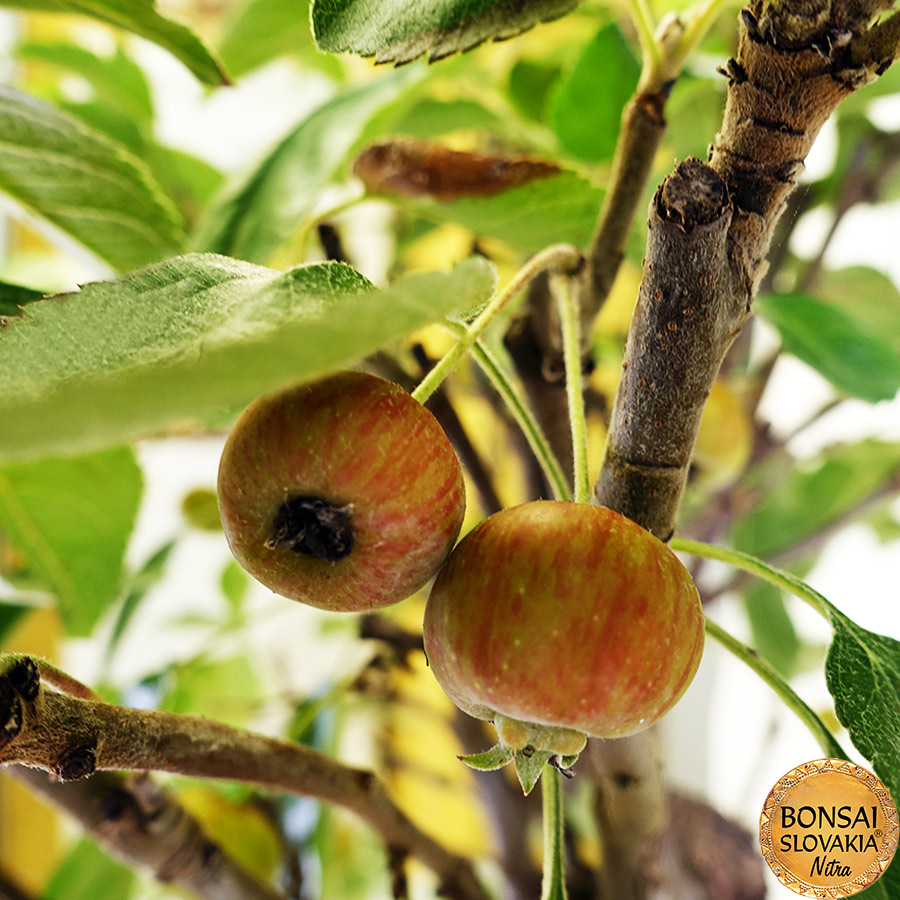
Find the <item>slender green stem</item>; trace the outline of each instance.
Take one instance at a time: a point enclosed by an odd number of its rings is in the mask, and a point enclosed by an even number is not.
[[[560,276],[551,280],[552,289],[558,303],[561,324],[568,408],[572,437],[574,465],[574,498],[577,503],[588,503],[590,499],[590,488],[587,457],[587,430],[582,378],[581,333],[580,308],[572,277]]]
[[[497,293],[477,317],[473,320],[448,353],[438,361],[412,393],[412,397],[423,403],[430,397],[474,343],[483,333],[494,317],[538,275],[545,270],[569,271],[578,267],[583,259],[580,251],[572,245],[560,244],[548,247],[530,259],[513,277],[503,290]]]
[[[715,623],[706,619],[706,633],[747,665],[766,682],[807,727],[827,755],[832,758],[850,759],[845,752],[817,715],[796,693],[779,673],[753,649],[739,641]]]
[[[727,0],[706,0],[704,6],[697,11],[686,24],[684,31],[672,55],[672,63],[680,70],[684,63],[712,26],[722,9],[726,4]]]
[[[673,550],[687,553],[705,558],[724,562],[738,569],[758,577],[796,596],[808,604],[827,620],[831,621],[831,605],[824,597],[808,585],[792,574],[776,568],[754,556],[740,551],[692,540],[676,538],[669,543]]]
[[[653,35],[655,55],[649,56],[645,50],[643,68],[639,84],[638,91],[655,92],[663,90],[679,76],[687,59],[707,33],[727,0],[706,0],[705,4],[683,24],[680,17],[670,16],[663,20]],[[646,39],[641,31],[642,44]]]
[[[571,493],[564,471],[526,401],[516,386],[486,346],[480,341],[476,341],[472,349],[473,357],[488,379],[503,399],[510,413],[518,424],[552,488],[557,499],[562,500],[571,500]]]
[[[661,49],[655,35],[655,26],[652,13],[646,0],[631,0],[632,16],[642,49],[643,61],[643,68],[656,70],[662,65]]]
[[[541,900],[567,900],[564,869],[564,830],[563,801],[560,772],[552,766],[547,765],[542,776],[543,822],[544,843],[543,848],[543,871]]]

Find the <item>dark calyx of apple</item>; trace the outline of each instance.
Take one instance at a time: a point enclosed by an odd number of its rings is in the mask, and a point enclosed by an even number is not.
[[[304,496],[287,499],[280,507],[274,519],[271,532],[265,544],[271,549],[283,544],[294,552],[330,562],[336,562],[348,556],[352,552],[354,536],[350,521],[351,505],[338,508],[318,498]]]

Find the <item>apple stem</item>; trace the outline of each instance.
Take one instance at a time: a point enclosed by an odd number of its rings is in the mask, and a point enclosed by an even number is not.
[[[473,357],[491,384],[504,401],[509,412],[519,426],[553,490],[556,499],[566,501],[572,499],[571,491],[562,466],[542,430],[538,422],[514,380],[480,338],[472,346]],[[445,321],[444,327],[458,337],[466,330],[461,323]]]
[[[422,403],[426,402],[464,355],[468,352],[490,323],[537,275],[546,270],[569,272],[578,270],[584,262],[580,251],[572,245],[558,244],[545,248],[529,260],[513,277],[501,291],[497,292],[484,308],[466,328],[452,348],[435,365],[412,392],[412,397]]]
[[[771,664],[761,657],[757,651],[739,641],[714,622],[706,618],[706,633],[742,661],[764,680],[807,727],[829,758],[849,759],[846,753],[819,717],[790,686]]]
[[[563,798],[561,787],[561,774],[554,766],[547,765],[541,778],[543,807],[543,870],[541,900],[567,900],[564,870],[564,831]]]
[[[572,437],[574,465],[574,502],[585,503],[590,502],[590,487],[587,458],[587,431],[582,379],[583,375],[582,362],[580,307],[577,294],[573,289],[573,279],[562,274],[552,279],[551,290],[557,301],[560,315],[569,417]]]
[[[775,586],[792,594],[805,602],[831,623],[831,604],[819,593],[800,579],[790,573],[772,566],[759,558],[745,552],[689,539],[675,538],[668,543],[672,550],[726,563],[738,569],[760,578]]]

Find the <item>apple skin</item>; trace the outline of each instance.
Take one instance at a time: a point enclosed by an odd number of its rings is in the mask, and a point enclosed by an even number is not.
[[[436,580],[427,603],[424,624],[425,651],[434,676],[454,703],[472,716],[486,720],[510,718],[530,725],[562,727],[598,737],[623,737],[648,728],[676,704],[697,671],[704,643],[704,618],[697,589],[683,565],[665,544],[624,516],[603,507],[556,501],[536,501],[501,511],[483,522],[460,542]]]
[[[347,371],[258,398],[242,414],[231,431],[222,454],[218,477],[218,500],[223,527],[234,557],[251,575],[278,594],[323,609],[339,611],[370,611],[403,600],[424,585],[437,571],[449,553],[459,533],[466,505],[462,469],[446,436],[434,416],[398,385],[366,373]],[[295,551],[281,541],[272,546],[273,523],[287,499],[316,498],[347,514],[352,532],[352,545],[336,562]]]

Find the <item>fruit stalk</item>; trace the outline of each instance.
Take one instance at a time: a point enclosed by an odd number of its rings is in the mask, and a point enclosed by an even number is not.
[[[587,428],[582,378],[581,327],[579,302],[574,287],[574,280],[565,276],[558,276],[551,279],[551,288],[556,297],[559,307],[566,378],[567,399],[572,440],[574,479],[574,501],[580,503],[588,503],[590,499],[590,488],[588,470]]]
[[[791,687],[779,673],[764,659],[756,651],[739,641],[711,620],[706,620],[706,633],[749,667],[765,681],[806,726],[817,741],[825,754],[830,758],[849,759],[846,753],[827,728],[819,717]]]
[[[561,773],[552,766],[547,765],[541,779],[542,789],[543,823],[543,872],[541,900],[567,900],[564,873],[564,827],[563,804],[561,785]]]
[[[579,249],[567,244],[558,244],[546,248],[529,260],[513,277],[503,290],[497,293],[488,304],[468,326],[456,343],[432,369],[412,393],[413,398],[424,404],[494,319],[537,275],[546,270],[566,272],[575,270],[581,266],[583,259]]]
[[[472,356],[488,380],[504,401],[507,410],[519,426],[525,437],[557,499],[562,500],[571,500],[571,491],[561,464],[528,404],[516,385],[483,341],[477,339],[472,348]],[[458,336],[464,331],[464,325],[447,322],[445,327]]]

